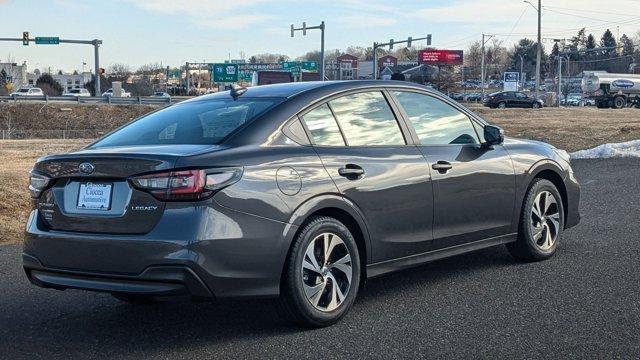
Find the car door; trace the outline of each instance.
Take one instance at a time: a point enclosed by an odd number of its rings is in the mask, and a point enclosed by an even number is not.
[[[383,91],[370,91],[351,93],[336,97],[306,113],[301,115],[314,146],[330,176],[345,199],[355,205],[365,217],[371,241],[371,260],[377,262],[392,259],[426,251],[430,246],[432,238],[433,201],[429,167],[418,148],[407,143],[400,125]]]
[[[465,112],[451,102],[425,93],[405,91],[392,92],[411,128],[412,134],[420,144],[419,147],[432,169],[434,220],[433,229],[434,237],[433,246],[437,249],[497,236],[508,234],[511,226],[515,197],[515,180],[514,171],[510,157],[502,145],[487,147],[482,146],[482,123],[472,118]]]
[[[531,101],[527,96],[527,95],[521,92],[516,92],[515,95],[516,106],[519,107],[525,108],[526,107],[531,107]]]

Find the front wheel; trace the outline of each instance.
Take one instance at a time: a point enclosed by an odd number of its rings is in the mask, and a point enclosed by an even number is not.
[[[625,97],[623,96],[618,96],[614,98],[613,103],[613,107],[616,109],[621,109],[625,107],[626,107],[627,102]]]
[[[535,109],[537,109],[541,107],[539,102],[533,102],[532,104],[532,108]]]
[[[360,262],[358,248],[352,235],[345,225],[332,217],[314,217],[301,231],[295,240],[285,266],[281,287],[280,306],[287,318],[301,325],[309,327],[323,327],[336,323],[346,314],[354,302],[359,288],[360,278]]]
[[[500,109],[505,109],[506,107],[506,103],[504,102],[499,102],[497,107]]]
[[[558,241],[561,235],[564,225],[564,215],[562,197],[553,183],[544,179],[537,179],[531,184],[523,203],[520,219],[517,242],[507,244],[507,249],[516,258],[528,261],[540,261],[552,257],[556,250]]]

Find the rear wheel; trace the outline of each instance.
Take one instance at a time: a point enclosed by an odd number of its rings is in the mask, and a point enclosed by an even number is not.
[[[521,214],[517,241],[506,245],[509,251],[516,258],[529,261],[535,261],[544,260],[552,257],[556,250],[558,241],[561,235],[564,225],[564,214],[561,196],[553,183],[544,179],[536,179],[531,185],[524,200]]]
[[[618,96],[614,98],[613,103],[613,108],[617,109],[621,109],[625,107],[626,107],[627,101],[625,97],[623,96]]]
[[[335,219],[323,216],[314,218],[305,226],[295,240],[285,266],[281,287],[280,306],[285,316],[298,324],[309,327],[321,327],[333,324],[340,320],[348,311],[354,302],[359,288],[360,278],[360,264],[358,248],[352,235],[344,225]]]

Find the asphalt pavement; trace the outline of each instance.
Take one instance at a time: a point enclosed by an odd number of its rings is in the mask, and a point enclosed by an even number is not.
[[[19,245],[0,246],[0,358],[163,358],[377,358],[640,358],[640,224],[640,160],[634,159],[576,161],[573,166],[582,185],[581,224],[565,232],[556,255],[549,261],[537,263],[515,262],[502,246],[437,262],[372,280],[365,285],[350,313],[337,325],[319,330],[300,330],[280,320],[269,301],[240,301],[221,303],[166,303],[138,306],[124,304],[108,295],[77,291],[60,291],[38,288],[29,284],[21,269]]]

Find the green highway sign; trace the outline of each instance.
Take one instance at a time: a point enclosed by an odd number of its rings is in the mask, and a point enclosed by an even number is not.
[[[315,61],[303,61],[302,64],[302,69],[312,72],[317,72],[318,70],[318,63]]]
[[[286,62],[283,62],[282,65],[283,70],[290,70],[293,68],[299,67],[298,66],[298,62],[294,61],[290,61]]]
[[[36,44],[53,45],[58,45],[59,43],[59,37],[35,37],[35,42]]]
[[[238,82],[238,72],[239,74],[238,64],[222,63],[216,64],[211,64],[211,72],[213,75],[213,82]]]

